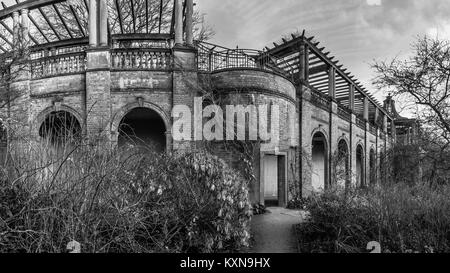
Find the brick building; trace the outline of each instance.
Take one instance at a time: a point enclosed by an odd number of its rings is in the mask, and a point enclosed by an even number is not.
[[[210,94],[219,100],[224,108],[229,104],[254,105],[277,105],[280,111],[278,129],[279,141],[275,146],[259,142],[252,158],[256,182],[251,184],[252,201],[261,203],[275,202],[282,207],[298,193],[304,196],[329,187],[334,183],[352,184],[356,186],[367,186],[375,183],[381,175],[380,161],[396,138],[395,117],[386,109],[313,38],[301,33],[263,50],[228,49],[217,45],[194,41],[193,28],[193,0],[165,0],[156,6],[146,1],[127,1],[129,16],[123,16],[123,1],[92,0],[80,1],[46,0],[28,0],[0,10],[0,22],[2,26],[1,46],[4,56],[14,56],[19,41],[24,41],[27,50],[23,61],[12,64],[11,71],[19,71],[4,89],[19,96],[0,109],[2,120],[13,120],[20,123],[19,133],[38,140],[59,132],[56,128],[71,126],[71,130],[91,138],[99,138],[113,146],[122,145],[129,140],[151,142],[157,150],[177,151],[199,147],[204,141],[174,141],[172,133],[172,110],[175,105],[185,105],[194,110],[194,98]],[[232,151],[218,148],[217,153],[232,166],[240,167],[242,158]],[[148,13],[156,7],[161,19],[163,14],[169,14],[169,20],[152,19]],[[136,2],[145,5],[144,10],[136,7]],[[56,125],[55,120],[64,120]]]

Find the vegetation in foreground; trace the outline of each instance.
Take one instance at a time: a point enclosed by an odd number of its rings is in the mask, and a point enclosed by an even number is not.
[[[368,190],[341,191],[337,190],[328,192],[319,196],[313,196],[305,203],[310,215],[309,221],[296,227],[302,252],[325,253],[349,253],[370,252],[366,249],[368,242],[375,241],[381,243],[382,253],[450,253],[450,186],[439,186],[417,185],[413,186],[401,184],[395,184]]]
[[[57,151],[58,157],[53,154],[54,150],[36,144],[17,150],[21,153],[10,153],[7,166],[1,169],[0,184],[0,252],[53,253],[67,252],[66,245],[73,239],[81,244],[81,252],[94,253],[117,252],[203,252],[228,252],[247,246],[249,241],[249,222],[252,209],[248,199],[248,184],[218,158],[202,152],[173,155],[161,155],[145,153],[136,149],[108,152],[97,146],[66,147],[65,151]]]

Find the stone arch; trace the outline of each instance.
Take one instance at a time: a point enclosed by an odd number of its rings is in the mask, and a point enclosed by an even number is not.
[[[312,187],[313,191],[320,192],[325,190],[328,186],[328,177],[329,155],[328,140],[324,131],[318,129],[313,132],[311,140],[311,167],[312,171],[311,175]]]
[[[8,142],[8,137],[7,130],[3,123],[0,120],[0,164],[2,164],[5,162],[6,158]]]
[[[69,142],[78,141],[82,135],[83,120],[80,114],[73,108],[66,105],[56,104],[49,107],[40,112],[36,119],[37,123],[35,124],[33,129],[34,133],[33,135],[37,137],[37,139],[42,139],[49,140],[50,144],[59,146],[67,144]]]
[[[140,100],[136,102],[128,104],[120,109],[114,116],[112,120],[111,127],[111,132],[113,135],[113,139],[117,145],[121,145],[121,131],[123,132],[123,128],[121,130],[121,126],[125,119],[130,118],[130,115],[147,115],[148,118],[150,114],[155,120],[160,119],[161,123],[164,127],[164,129],[160,128],[164,136],[164,144],[167,151],[170,147],[171,135],[171,127],[170,120],[168,116],[163,109],[158,106],[158,105]],[[146,141],[136,133],[132,141],[140,139],[143,145]],[[137,128],[132,128],[128,126],[133,132]],[[144,126],[139,126],[142,128]]]
[[[84,123],[84,120],[77,110],[67,105],[61,104],[54,104],[40,112],[36,118],[36,125],[33,130],[34,134],[32,135],[39,137],[39,130],[41,125],[49,115],[53,112],[67,112],[74,116],[80,124],[82,127]]]
[[[350,179],[350,168],[351,164],[350,159],[350,149],[349,142],[344,136],[340,138],[339,137],[337,149],[334,162],[334,178],[336,185],[340,187],[345,187],[349,185]]]
[[[369,169],[370,175],[369,177],[370,181],[369,181],[372,186],[376,184],[376,177],[377,179],[376,170],[376,156],[375,149],[373,146],[370,148],[369,157]]]
[[[358,143],[356,147],[356,182],[358,187],[364,187],[365,185],[365,176],[366,172],[365,167],[365,155],[364,146],[360,143]]]

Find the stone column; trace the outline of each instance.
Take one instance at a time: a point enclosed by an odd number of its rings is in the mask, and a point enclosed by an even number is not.
[[[186,42],[188,46],[193,46],[194,42],[193,31],[193,9],[194,5],[193,4],[193,0],[186,0]]]
[[[364,97],[364,115],[363,117],[366,122],[369,121],[369,99],[366,97]]]
[[[386,114],[384,114],[383,117],[383,133],[386,134],[387,134],[387,127],[388,123]]]
[[[183,14],[182,1],[180,0],[175,0],[174,5],[175,3],[175,45],[179,45],[183,44]]]
[[[336,99],[335,84],[335,68],[331,66],[330,67],[328,73],[328,88],[329,96],[334,100]]]
[[[349,108],[353,111],[354,111],[355,105],[355,86],[353,84],[349,84]]]
[[[28,15],[29,13],[28,9],[22,9],[20,13],[21,15],[21,27],[23,44],[24,47],[28,47],[29,43],[29,19]]]
[[[16,11],[12,13],[13,19],[13,46],[16,47],[18,46],[19,38],[19,32],[20,28],[19,19],[19,12]]]
[[[107,24],[108,14],[107,1],[105,0],[100,0],[99,5],[99,42],[100,46],[107,46],[108,44],[108,28]]]
[[[90,0],[89,5],[89,46],[94,47],[98,46],[98,36],[97,29],[98,19],[97,0]]]

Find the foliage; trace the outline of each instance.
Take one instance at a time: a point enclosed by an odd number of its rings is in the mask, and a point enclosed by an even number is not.
[[[62,149],[54,149],[40,142],[32,145],[24,145],[19,149],[11,149],[9,164],[1,168],[0,191],[0,252],[64,252],[68,242],[74,240],[81,243],[82,252],[224,252],[247,246],[249,239],[249,222],[251,213],[246,182],[219,159],[201,151],[183,154],[166,155],[145,153],[141,149],[115,150],[111,151],[100,145],[71,144]]]
[[[418,252],[428,253],[433,252],[441,253],[450,251],[450,194],[450,188],[446,186],[431,187],[423,185],[408,186],[403,184],[396,184],[368,190],[355,190],[350,192],[334,191],[312,198],[307,207],[310,213],[310,221],[298,226],[303,252],[333,252],[337,253],[366,252],[366,244],[371,241],[377,241],[381,243],[383,252],[405,253]]]

